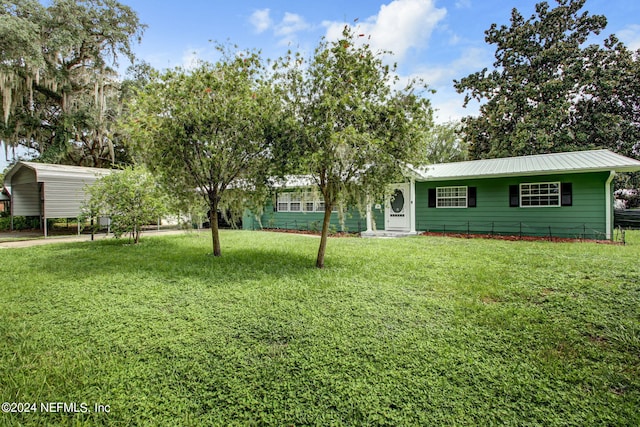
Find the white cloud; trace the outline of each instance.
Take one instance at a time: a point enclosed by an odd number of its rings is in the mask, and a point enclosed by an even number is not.
[[[617,33],[618,38],[625,43],[627,47],[634,51],[640,49],[640,25],[634,24],[626,27],[622,30]]]
[[[286,12],[281,22],[275,26],[275,35],[280,36],[287,37],[298,32],[310,29],[312,27],[304,19],[303,17],[297,14]]]
[[[402,59],[410,48],[422,48],[427,44],[434,29],[447,13],[445,8],[435,8],[435,0],[393,0],[389,4],[381,6],[377,15],[370,17],[361,23],[357,24],[357,31],[370,36],[370,43],[373,50],[388,50],[394,53],[394,59]],[[323,24],[326,28],[326,36],[328,40],[336,40],[340,36],[346,23],[332,22],[324,22]]]
[[[462,50],[460,56],[451,62],[446,64],[440,64],[432,66],[423,66],[419,68],[411,75],[404,79],[415,78],[419,78],[425,81],[431,87],[439,91],[441,88],[452,87],[454,78],[458,80],[467,75],[483,69],[491,64],[492,56],[488,49],[476,48],[473,47]]]
[[[181,66],[187,70],[191,70],[195,68],[199,65],[201,61],[202,49],[193,49],[191,48],[184,51],[182,57],[182,62]]]
[[[479,103],[475,102],[470,102],[466,108],[463,107],[464,95],[452,91],[441,96],[437,101],[433,101],[432,105],[435,111],[434,114],[434,121],[437,123],[444,123],[454,121],[458,121],[467,116],[477,116],[479,113]]]
[[[249,21],[253,25],[254,29],[258,34],[263,32],[270,28],[273,23],[270,16],[270,9],[266,9],[256,10],[250,17]]]
[[[455,3],[455,7],[458,9],[467,9],[471,8],[471,0],[457,0]]]
[[[452,62],[444,64],[436,64],[432,66],[422,66],[410,75],[401,76],[397,89],[405,86],[410,80],[419,79],[423,81],[432,89],[436,90],[435,94],[425,95],[432,101],[432,105],[435,110],[434,117],[437,124],[453,120],[458,120],[465,116],[478,114],[479,104],[473,100],[465,109],[463,105],[465,94],[458,94],[453,87],[453,79],[459,80],[470,74],[483,69],[491,64],[492,56],[489,49],[471,47],[461,51],[460,56]]]

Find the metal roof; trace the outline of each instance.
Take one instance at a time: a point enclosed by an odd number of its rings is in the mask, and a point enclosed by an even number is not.
[[[81,180],[84,178],[97,178],[112,173],[114,170],[99,168],[85,167],[65,165],[40,163],[23,161],[18,161],[4,177],[5,182],[10,182],[13,175],[22,167],[26,167],[33,170],[36,174],[37,182],[46,182],[53,179],[54,180],[64,178],[76,179]]]
[[[315,186],[316,184],[312,176],[308,175],[285,175],[284,180],[276,178],[272,179],[271,184],[273,188],[281,188],[285,189],[307,187]]]
[[[418,181],[442,180],[449,180],[465,178],[489,178],[510,176],[552,175],[556,174],[606,171],[627,172],[640,171],[640,161],[623,156],[606,149],[596,150],[558,153],[460,162],[428,165],[423,167],[409,166],[409,170]]]

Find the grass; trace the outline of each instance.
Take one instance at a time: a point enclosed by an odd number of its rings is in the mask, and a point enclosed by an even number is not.
[[[318,239],[302,236],[261,232],[223,231],[223,258],[211,258],[209,236],[194,234],[148,238],[136,247],[114,240],[52,245],[2,251],[0,314],[0,394],[3,402],[36,402],[38,413],[0,414],[0,425],[186,425],[408,425],[640,425],[640,234],[627,233],[628,246],[419,237],[400,239],[331,239],[323,272],[313,268]],[[87,403],[91,413],[42,413],[42,402]],[[93,413],[94,404],[109,405],[109,413]]]

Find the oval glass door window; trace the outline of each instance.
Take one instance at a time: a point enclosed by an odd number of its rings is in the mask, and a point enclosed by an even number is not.
[[[391,207],[394,213],[400,213],[403,211],[404,207],[404,196],[402,190],[398,189],[396,189],[392,197],[391,203]]]

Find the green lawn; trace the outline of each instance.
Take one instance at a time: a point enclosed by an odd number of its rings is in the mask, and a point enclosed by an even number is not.
[[[0,394],[3,402],[37,403],[37,413],[0,414],[0,425],[242,425],[386,425],[391,426],[484,425],[619,425],[640,426],[640,234],[628,233],[628,246],[581,243],[518,242],[430,237],[391,239],[338,238],[329,240],[325,271],[313,268],[318,240],[312,237],[261,232],[223,231],[223,258],[210,257],[210,236],[193,234],[146,238],[138,247],[114,240],[42,246],[24,249],[0,249]],[[41,403],[86,403],[91,413],[43,413]],[[94,404],[108,405],[109,413],[93,413]]]

